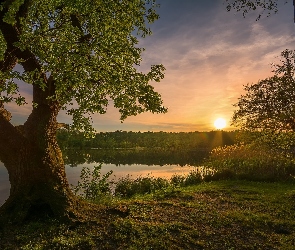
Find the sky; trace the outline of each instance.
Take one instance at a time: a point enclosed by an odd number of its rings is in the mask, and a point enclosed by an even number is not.
[[[295,27],[293,13],[293,1],[289,0],[287,4],[280,0],[278,13],[267,17],[266,13],[260,20],[256,21],[260,11],[252,12],[244,18],[242,14],[234,11],[228,12],[223,0],[158,0],[157,2],[161,5],[158,11],[160,19],[150,26],[153,32],[152,36],[140,40],[139,46],[145,48],[141,68],[143,72],[147,71],[152,64],[162,64],[166,67],[165,78],[159,83],[152,83],[156,91],[161,94],[164,104],[169,109],[167,114],[156,114],[146,113],[130,117],[121,124],[119,112],[110,106],[106,114],[93,116],[93,126],[99,132],[120,130],[129,131],[160,131],[175,132],[208,131],[215,130],[214,121],[218,118],[224,118],[227,124],[224,130],[235,130],[229,123],[235,109],[233,105],[243,93],[243,85],[255,82],[273,75],[271,64],[277,62],[282,51],[286,49],[295,49]],[[21,108],[11,104],[8,108],[13,114],[12,123],[21,125],[26,119],[31,110],[31,104]],[[58,118],[59,122],[70,123],[70,117],[61,112]]]

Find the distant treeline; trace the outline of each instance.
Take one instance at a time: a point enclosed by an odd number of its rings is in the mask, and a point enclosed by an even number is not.
[[[197,132],[181,132],[177,133],[171,132],[131,132],[124,131],[106,132],[102,132],[95,134],[94,138],[85,138],[82,133],[76,132],[71,132],[63,128],[58,131],[57,137],[59,144],[62,149],[85,149],[89,148],[112,149],[124,149],[139,148],[154,149],[158,148],[170,150],[201,150],[208,151],[218,146],[233,145],[235,142],[236,132],[234,131],[229,132],[223,131]]]

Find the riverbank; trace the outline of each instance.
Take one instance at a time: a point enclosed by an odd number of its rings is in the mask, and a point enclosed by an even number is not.
[[[0,232],[0,249],[295,249],[295,183],[267,183],[243,181],[215,181],[213,182],[203,182],[197,185],[187,187],[162,190],[153,194],[138,196],[127,199],[114,198],[105,200],[100,206],[100,211],[94,215],[92,221],[69,225],[59,225],[53,221],[37,222],[23,226],[7,228]]]

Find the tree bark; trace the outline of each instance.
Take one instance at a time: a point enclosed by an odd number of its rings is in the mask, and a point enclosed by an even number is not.
[[[65,175],[65,168],[61,152],[57,143],[55,135],[57,125],[56,118],[58,111],[57,106],[39,105],[33,111],[24,125],[17,127],[12,126],[7,120],[0,116],[0,150],[1,148],[0,159],[4,164],[8,171],[11,185],[10,196],[0,209],[0,220],[4,221],[19,222],[34,219],[40,219],[48,217],[56,217],[60,219],[71,219],[77,214],[75,210],[78,201],[71,191]]]
[[[53,77],[47,77],[45,73],[41,71],[41,66],[33,53],[27,49],[23,51],[16,47],[15,44],[19,39],[19,33],[21,29],[19,22],[14,26],[3,21],[3,18],[12,1],[5,1],[4,7],[0,13],[0,29],[7,44],[4,60],[0,61],[0,71],[5,72],[12,70],[16,63],[21,59],[21,64],[26,72],[33,71],[37,69],[40,73],[37,80],[41,80],[45,83],[46,87],[44,92],[38,85],[33,85],[33,102],[38,105],[33,108],[32,112],[28,118],[24,125],[15,127],[10,122],[11,114],[4,108],[4,104],[0,102],[0,159],[4,164],[8,171],[11,187],[10,196],[0,209],[0,226],[8,222],[22,222],[33,219],[41,219],[49,217],[71,220],[81,218],[79,211],[86,207],[71,191],[66,178],[65,169],[61,151],[57,143],[56,138],[57,122],[56,118],[60,109],[59,103],[49,98],[55,95],[55,83]],[[25,0],[17,14],[17,18],[25,16],[31,0]]]

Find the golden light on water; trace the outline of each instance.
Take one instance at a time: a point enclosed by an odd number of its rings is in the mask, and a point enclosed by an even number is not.
[[[222,118],[219,118],[215,120],[214,125],[216,129],[221,129],[225,128],[226,124],[226,120]]]

